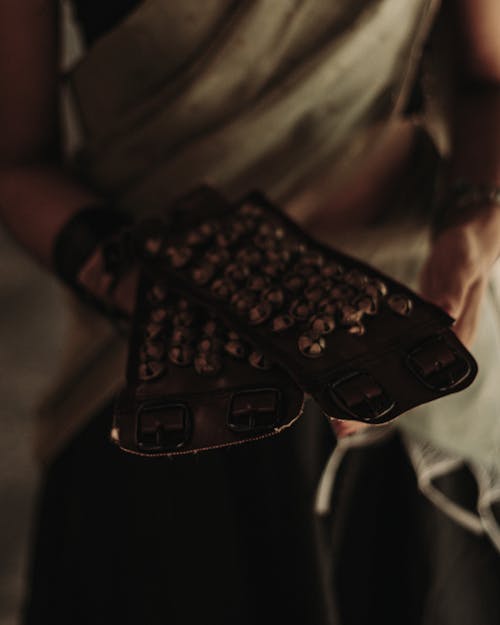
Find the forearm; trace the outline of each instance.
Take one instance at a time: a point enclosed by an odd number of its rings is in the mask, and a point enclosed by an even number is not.
[[[59,2],[55,0],[8,0],[1,0],[0,8],[0,219],[19,242],[47,267],[51,266],[53,244],[57,234],[76,211],[98,200],[90,190],[64,172],[60,157],[58,92],[60,76],[58,42],[60,38],[58,11]]]
[[[463,180],[477,184],[487,184],[500,186],[500,83],[497,87],[489,86],[482,89],[457,91],[453,128],[452,151],[449,167],[449,181]]]
[[[52,269],[52,254],[54,242],[61,229],[75,213],[90,204],[100,203],[101,199],[87,187],[69,175],[57,164],[41,164],[4,166],[0,168],[0,218],[7,228],[22,246],[47,267]]]
[[[455,99],[452,144],[452,155],[449,168],[450,180],[460,179],[480,184],[486,183],[500,185],[500,5],[497,0],[452,0],[452,25],[455,36],[455,57],[456,61],[455,84]]]

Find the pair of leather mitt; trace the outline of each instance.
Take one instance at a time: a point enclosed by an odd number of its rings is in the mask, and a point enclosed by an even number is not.
[[[186,454],[237,444],[277,434],[300,418],[306,394],[314,398],[328,419],[352,420],[372,425],[385,424],[411,408],[468,387],[477,373],[477,364],[450,329],[454,321],[440,309],[420,299],[415,293],[369,266],[313,240],[260,193],[254,192],[232,205],[211,188],[200,188],[173,205],[169,222],[152,222],[142,229],[139,247],[141,274],[131,332],[126,387],[117,398],[111,439],[126,451],[149,456]]]

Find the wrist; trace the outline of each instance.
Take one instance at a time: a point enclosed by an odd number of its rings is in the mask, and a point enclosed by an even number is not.
[[[441,207],[436,216],[434,227],[435,232],[439,233],[444,229],[450,226],[466,222],[479,214],[489,214],[492,212],[500,212],[500,184],[492,183],[479,183],[473,182],[463,179],[458,179],[449,184],[448,190],[441,204]]]
[[[129,216],[113,208],[102,205],[91,205],[80,210],[65,224],[57,236],[53,247],[52,262],[56,273],[61,280],[80,296],[105,312],[110,313],[106,304],[106,295],[110,294],[121,276],[131,262],[133,257],[128,229],[132,222]]]

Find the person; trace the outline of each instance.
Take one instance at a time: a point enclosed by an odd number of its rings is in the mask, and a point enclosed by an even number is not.
[[[49,270],[64,273],[53,252],[88,207],[110,215],[109,205],[134,215],[164,210],[172,199],[204,179],[215,183],[233,197],[253,186],[262,188],[305,226],[325,237],[355,228],[374,240],[373,225],[384,222],[388,205],[401,207],[401,182],[405,177],[425,219],[433,168],[414,159],[423,152],[414,118],[404,117],[424,47],[440,7],[437,0],[279,3],[215,1],[172,3],[159,0],[74,3],[88,40],[88,52],[69,77],[86,137],[78,158],[68,164],[61,153],[58,114],[58,7],[50,0],[7,1],[0,6],[1,161],[0,194],[1,218],[16,239]],[[364,608],[380,621],[391,599],[380,583],[396,579],[388,563],[409,565],[405,559],[386,558],[383,577],[377,572],[389,552],[390,530],[408,519],[388,495],[376,500],[386,515],[366,534],[366,509],[356,509],[358,480],[351,494],[340,488],[334,541],[318,542],[316,522],[311,513],[317,481],[332,444],[331,433],[315,414],[278,439],[224,452],[171,462],[125,457],[108,443],[111,395],[122,384],[124,345],[94,313],[79,310],[77,344],[67,365],[62,389],[45,408],[38,432],[38,452],[46,467],[25,623],[95,622],[192,623],[316,623],[339,622],[325,570],[339,562],[341,615],[345,622],[364,622]],[[500,187],[500,7],[496,0],[458,0],[441,6],[442,29],[438,38],[454,51],[452,148],[447,164],[446,189],[462,179],[477,192],[465,211],[448,211],[421,273],[422,294],[456,318],[456,333],[471,345],[500,243],[500,213],[494,189]],[[435,622],[437,612],[406,614],[428,588],[433,572],[409,567],[422,585],[413,585],[411,576],[398,578],[403,599],[417,587],[413,601],[392,602],[394,622]],[[390,455],[385,446],[371,451],[380,481],[399,472],[402,446],[393,440]],[[75,248],[73,281],[103,298],[102,285]],[[114,292],[114,303],[131,311],[134,276],[130,273]],[[487,559],[486,579],[493,587],[499,571],[490,546],[482,542],[476,566]],[[498,603],[491,592],[485,613],[464,613],[470,621],[497,623]],[[368,557],[370,565],[358,579],[368,584],[378,579],[364,603],[357,601],[357,572]],[[382,553],[376,553],[357,537],[384,538]],[[465,196],[445,192],[442,204],[456,209]],[[394,493],[417,490],[410,477],[398,486],[387,480]],[[438,622],[460,622],[449,604]],[[370,471],[346,467],[345,475],[365,478]]]

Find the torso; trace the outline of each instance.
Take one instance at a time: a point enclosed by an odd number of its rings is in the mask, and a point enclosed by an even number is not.
[[[397,121],[394,125],[383,146],[368,155],[361,165],[358,178],[355,184],[351,180],[347,180],[329,201],[328,211],[313,203],[319,210],[310,210],[311,203],[305,198],[298,197],[289,208],[290,213],[306,227],[319,232],[326,230],[352,227],[353,223],[360,225],[368,223],[377,217],[383,209],[384,200],[394,187],[394,180],[407,168],[415,135],[415,127],[409,121]],[[85,38],[89,45],[116,25],[144,0],[109,0],[104,4],[98,0],[73,0],[76,14]]]

